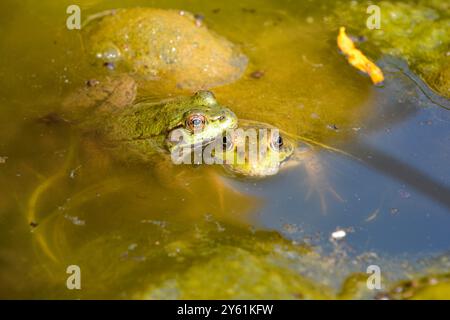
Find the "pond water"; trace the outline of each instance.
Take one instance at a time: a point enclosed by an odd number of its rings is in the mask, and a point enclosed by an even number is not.
[[[38,119],[60,109],[64,97],[88,79],[103,71],[89,64],[80,31],[65,29],[66,9],[72,1],[6,1],[0,3],[0,160],[0,298],[335,298],[347,276],[363,272],[372,264],[379,265],[385,278],[384,290],[394,281],[425,272],[432,266],[434,273],[448,272],[446,255],[450,247],[450,124],[449,101],[430,90],[400,57],[383,56],[378,48],[367,47],[367,54],[378,61],[386,75],[385,85],[377,87],[350,66],[336,48],[337,29],[340,22],[334,1],[222,1],[79,1],[83,17],[110,8],[140,6],[181,9],[201,14],[210,28],[240,46],[250,61],[245,74],[236,82],[213,89],[219,102],[228,106],[241,118],[264,121],[291,133],[308,137],[347,152],[350,156],[319,148],[314,151],[314,170],[302,164],[280,171],[277,176],[258,180],[237,179],[226,175],[216,166],[174,167],[164,163],[140,164],[122,162],[104,150],[100,150],[76,128],[63,123],[49,123]],[[82,270],[82,290],[68,290],[66,267],[77,264]],[[332,232],[346,231],[345,239],[332,239]],[[160,94],[147,89],[141,96],[159,98]],[[264,72],[261,78],[251,77],[255,71]],[[368,15],[362,11],[360,20],[364,22]],[[378,292],[365,292],[368,298]]]

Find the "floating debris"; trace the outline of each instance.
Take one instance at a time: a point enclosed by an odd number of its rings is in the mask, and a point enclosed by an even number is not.
[[[75,178],[77,173],[81,168],[82,167],[81,165],[72,170],[71,171],[69,175],[70,178],[73,179]]]
[[[341,229],[342,230],[337,230],[332,233],[331,235],[332,239],[340,240],[344,238],[347,234],[346,231]]]
[[[205,19],[205,16],[201,14],[194,14],[195,23],[197,27],[203,26],[202,25]]]
[[[355,46],[351,38],[347,36],[345,31],[345,27],[341,27],[339,33],[337,40],[338,47],[347,58],[348,62],[354,67],[363,72],[369,75],[372,81],[375,85],[379,85],[384,81],[384,77],[383,73],[379,67],[371,61],[359,50]]]
[[[298,226],[294,224],[291,224],[287,223],[283,225],[283,229],[286,233],[291,234],[297,233],[299,230]]]
[[[327,128],[334,131],[338,131],[339,129],[336,124],[329,124],[328,123]]]
[[[131,251],[135,250],[137,248],[138,244],[134,243],[133,243],[128,246],[128,250]]]
[[[86,86],[88,87],[92,87],[96,86],[101,82],[95,79],[90,79],[86,81]]]
[[[80,220],[79,218],[75,216],[71,216],[67,214],[65,214],[64,217],[75,225],[79,226],[83,226],[85,225],[85,221],[84,220]]]
[[[411,194],[407,191],[403,189],[400,189],[398,192],[401,198],[406,199],[410,198],[411,196]]]
[[[250,74],[250,77],[254,79],[258,79],[262,78],[265,74],[266,73],[262,70],[258,70],[253,72]]]
[[[38,225],[39,224],[35,221],[31,221],[29,224],[32,228],[36,228]]]
[[[377,218],[378,215],[380,211],[380,209],[377,209],[373,211],[365,221],[368,222],[370,222]]]
[[[7,162],[8,158],[7,156],[0,156],[0,164],[5,164]]]
[[[115,64],[111,62],[106,62],[102,65],[105,67],[110,70],[114,70],[115,68]]]

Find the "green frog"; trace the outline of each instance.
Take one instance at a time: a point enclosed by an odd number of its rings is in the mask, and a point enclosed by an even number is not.
[[[141,102],[136,104],[120,113],[109,115],[103,123],[101,130],[110,142],[117,143],[126,148],[130,152],[145,158],[156,150],[164,149],[172,153],[178,148],[201,147],[210,142],[217,136],[227,129],[234,128],[237,124],[237,118],[231,110],[220,105],[210,91],[199,91],[189,98],[183,97],[156,103]],[[174,132],[181,139],[173,140]]]
[[[305,137],[299,136],[285,132],[267,123],[243,119],[239,119],[239,125],[238,129],[224,135],[215,140],[223,147],[217,152],[213,143],[206,147],[205,151],[210,148],[216,162],[222,164],[227,174],[236,177],[244,179],[262,179],[278,174],[280,170],[284,171],[297,166],[302,166],[305,171],[309,188],[305,198],[309,198],[314,192],[318,195],[322,211],[327,212],[327,204],[324,196],[329,192],[337,201],[344,202],[342,198],[329,182],[327,178],[327,173],[318,155],[318,149],[339,153],[350,157],[354,157],[343,151]]]
[[[269,124],[261,122],[244,119],[240,119],[238,129],[224,134],[217,142],[221,145],[221,150],[212,150],[216,163],[222,164],[226,171],[234,176],[253,178],[261,178],[277,174],[282,165],[292,156],[297,146],[294,140],[287,135],[278,131],[275,127]],[[208,152],[205,147],[206,155]],[[206,148],[212,148],[212,145]]]
[[[149,100],[136,101],[136,85],[134,79],[128,75],[124,74],[113,78],[109,77],[101,80],[90,79],[86,85],[68,96],[64,103],[62,112],[63,116],[70,119],[85,132],[99,136],[106,147],[112,149],[117,155],[131,159],[147,160],[157,153],[174,153],[177,148],[183,149],[198,148],[208,144],[225,130],[235,128],[237,124],[237,118],[231,110],[219,104],[211,91],[199,91],[190,97],[182,96],[157,102]]]

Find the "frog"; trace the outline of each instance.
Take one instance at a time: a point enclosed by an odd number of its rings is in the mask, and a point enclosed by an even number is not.
[[[107,77],[101,80],[91,79],[87,81],[85,86],[80,88],[68,95],[63,104],[61,113],[64,118],[73,123],[85,133],[101,141],[106,148],[112,150],[116,154],[129,160],[147,161],[157,154],[172,154],[177,150],[203,147],[212,141],[225,130],[235,128],[237,124],[237,117],[230,109],[218,103],[212,91],[200,90],[189,96],[184,95],[161,100],[148,99],[141,97],[137,99],[137,90],[136,81],[130,76],[124,73],[114,77]],[[175,132],[178,139],[174,140]]]
[[[254,179],[267,177],[277,174],[279,170],[286,161],[290,159],[296,149],[296,145],[295,141],[285,134],[281,134],[278,129],[271,125],[266,123],[247,119],[239,119],[239,124],[237,129],[226,132],[221,136],[216,139],[215,144],[211,144],[209,147],[216,163],[221,164],[226,172],[231,175],[237,177],[254,178]],[[208,154],[207,146],[205,149],[204,155]],[[216,150],[217,145],[222,148]],[[262,153],[258,153],[261,149]]]
[[[237,125],[237,118],[231,110],[219,104],[211,91],[199,91],[189,97],[180,97],[158,102],[140,102],[117,113],[112,113],[109,117],[102,119],[101,132],[109,141],[144,159],[151,155],[156,150],[164,150],[171,154],[179,150],[192,147],[200,148],[209,143],[225,130],[233,128]],[[176,133],[180,139],[175,140],[173,137]]]
[[[345,201],[328,181],[326,175],[326,171],[318,155],[318,150],[326,150],[353,157],[344,151],[307,138],[283,131],[268,123],[246,119],[239,119],[238,129],[229,131],[216,138],[215,143],[205,147],[204,156],[211,152],[216,162],[222,166],[225,175],[244,180],[259,180],[275,176],[281,171],[286,171],[301,165],[305,170],[309,189],[304,198],[309,199],[314,193],[318,195],[322,212],[327,212],[327,203],[324,196],[329,193],[339,202]],[[216,149],[215,145],[219,145],[222,149]],[[258,153],[261,149],[267,151]],[[250,138],[253,134],[255,139]],[[243,139],[249,137],[247,141]]]
[[[122,9],[115,9],[102,12],[90,16],[83,25],[84,43],[93,64],[105,66],[109,69],[119,70],[131,74],[142,82],[144,87],[151,87],[154,92],[160,90],[164,92],[206,90],[220,85],[224,85],[239,79],[247,67],[248,59],[238,46],[208,28],[204,22],[199,16],[183,10],[149,8],[143,7]]]

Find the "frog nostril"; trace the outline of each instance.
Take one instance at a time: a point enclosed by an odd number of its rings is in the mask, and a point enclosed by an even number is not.
[[[218,118],[219,121],[224,121],[226,118],[226,116],[224,115],[220,115]]]
[[[227,136],[223,136],[222,140],[222,144],[225,150],[228,151],[232,149],[233,147],[232,139],[231,138]]]

